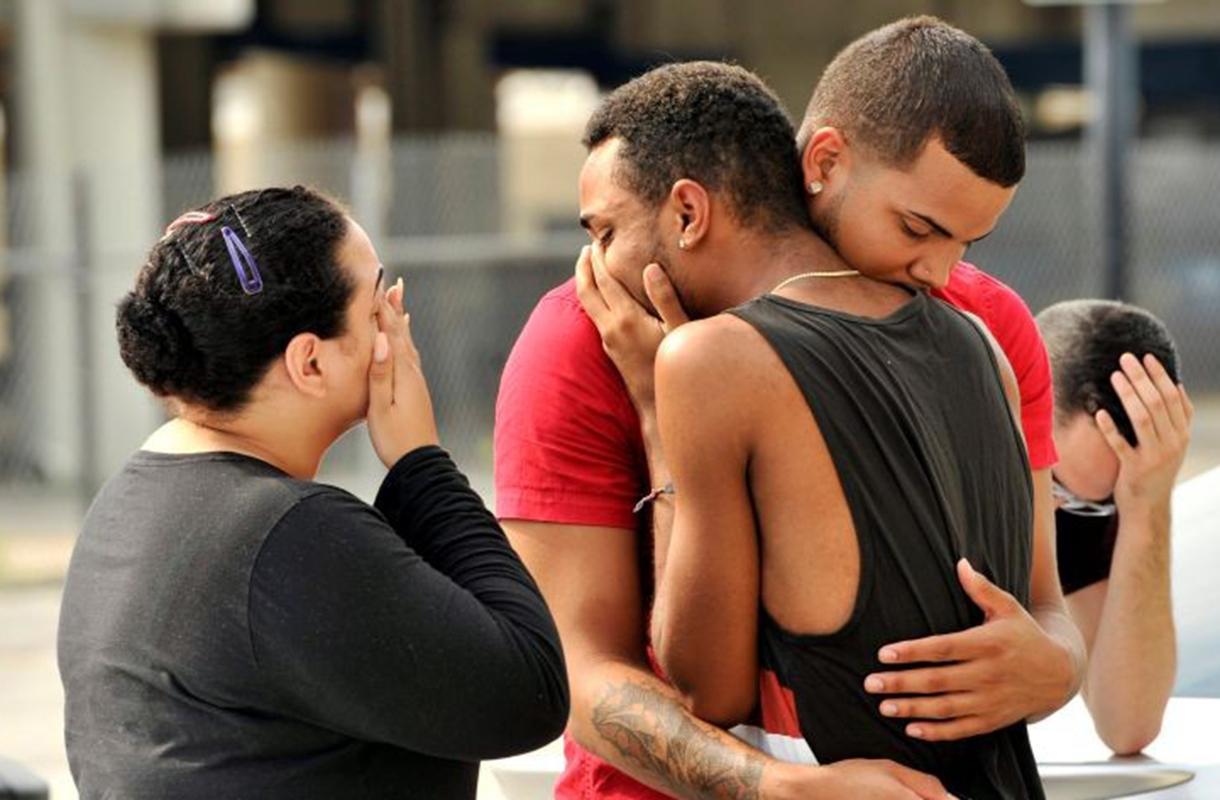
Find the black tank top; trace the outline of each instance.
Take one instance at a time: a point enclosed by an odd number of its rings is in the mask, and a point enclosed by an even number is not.
[[[731,311],[758,330],[779,356],[807,400],[827,445],[851,511],[860,553],[860,579],[853,612],[844,627],[831,635],[799,635],[787,632],[762,610],[760,641],[762,667],[773,672],[792,701],[800,732],[821,764],[848,758],[886,758],[935,775],[959,798],[1040,798],[1044,796],[1024,723],[959,742],[922,742],[904,734],[907,721],[886,719],[877,710],[881,699],[863,691],[864,677],[883,668],[876,655],[883,644],[966,629],[982,622],[982,613],[962,590],[954,566],[963,555],[983,574],[1027,605],[1031,565],[1032,487],[1023,441],[1009,411],[991,346],[972,320],[943,303],[920,293],[888,318],[872,319],[815,307],[771,294]]]

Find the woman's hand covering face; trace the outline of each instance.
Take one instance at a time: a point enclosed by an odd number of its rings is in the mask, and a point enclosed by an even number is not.
[[[367,423],[371,441],[378,456],[388,469],[403,456],[421,446],[438,444],[438,436],[429,391],[423,374],[419,355],[412,340],[409,327],[409,315],[404,312],[403,299],[404,289],[401,277],[377,302],[377,331],[369,373],[369,400]]]

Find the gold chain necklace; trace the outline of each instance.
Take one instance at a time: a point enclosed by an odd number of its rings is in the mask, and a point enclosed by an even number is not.
[[[817,271],[801,273],[791,276],[781,282],[772,289],[770,293],[774,294],[791,283],[800,280],[808,278],[837,278],[857,276],[861,274],[858,270],[851,270],[827,271]]]

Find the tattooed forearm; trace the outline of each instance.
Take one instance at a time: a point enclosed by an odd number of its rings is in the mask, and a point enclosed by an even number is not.
[[[609,686],[593,710],[592,722],[599,736],[631,765],[642,769],[665,783],[670,791],[683,798],[707,798],[711,800],[758,800],[765,758],[722,731],[691,716],[672,695],[645,683],[629,680]]]

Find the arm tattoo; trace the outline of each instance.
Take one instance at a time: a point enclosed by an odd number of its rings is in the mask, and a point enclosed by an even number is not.
[[[729,735],[692,717],[673,697],[658,689],[637,681],[625,681],[609,686],[593,710],[592,722],[600,737],[617,751],[628,765],[639,768],[661,780],[680,797],[714,800],[758,800],[765,758],[759,753],[729,746],[725,739]]]

